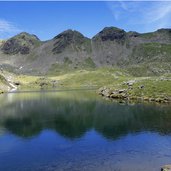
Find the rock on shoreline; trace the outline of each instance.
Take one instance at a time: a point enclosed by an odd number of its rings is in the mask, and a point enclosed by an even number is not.
[[[161,170],[162,171],[171,171],[171,165],[166,165],[162,167]]]
[[[107,98],[111,99],[115,99],[130,100],[146,101],[150,102],[165,103],[170,103],[171,101],[171,97],[164,96],[160,97],[155,97],[139,96],[131,95],[129,92],[130,88],[124,89],[116,89],[114,90],[110,88],[103,87],[98,90],[98,94]],[[144,88],[143,84],[140,88]]]
[[[0,94],[3,94],[5,92],[1,90],[0,89]]]

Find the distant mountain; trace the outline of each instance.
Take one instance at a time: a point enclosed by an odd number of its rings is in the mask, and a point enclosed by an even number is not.
[[[108,27],[106,28],[105,28],[92,39],[94,56],[99,63],[100,61],[100,65],[105,65],[103,64],[110,65],[116,64],[120,65],[123,63],[127,62],[127,63],[131,61],[130,65],[131,64],[143,62],[148,58],[149,61],[155,61],[156,55],[161,57],[161,59],[165,58],[168,54],[171,58],[171,54],[169,50],[167,50],[171,44],[171,29],[162,29],[155,31],[157,32],[141,34],[136,32],[126,32],[123,30],[113,27]],[[164,56],[163,47],[165,48],[165,54]]]
[[[1,49],[4,54],[8,54],[12,55],[20,53],[21,54],[26,55],[24,54],[29,54],[33,48],[38,47],[36,46],[40,45],[40,41],[37,37],[37,36],[29,34],[25,32],[23,32],[11,38],[2,44],[2,48]]]
[[[21,33],[13,37],[6,41],[0,43],[0,58],[2,67],[9,66],[5,68],[12,68],[16,71],[14,72],[36,74],[55,73],[56,71],[63,70],[82,68],[91,68],[103,66],[118,66],[126,68],[130,68],[132,66],[137,67],[151,64],[155,65],[155,68],[164,69],[162,72],[171,72],[171,29],[160,29],[154,32],[141,34],[136,32],[127,32],[122,29],[114,27],[106,27],[91,39],[87,38],[83,35],[77,31],[71,30],[67,30],[54,37],[53,39],[46,41],[40,41],[37,36],[26,33]],[[148,66],[152,67],[152,65]]]

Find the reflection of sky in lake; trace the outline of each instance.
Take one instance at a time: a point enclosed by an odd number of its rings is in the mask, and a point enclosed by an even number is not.
[[[29,93],[12,94],[5,95],[4,98],[0,97],[0,100],[5,100],[1,103],[0,114],[0,128],[1,132],[0,139],[0,170],[73,170],[112,170],[131,171],[138,170],[142,171],[147,170],[154,171],[159,170],[162,165],[171,163],[171,139],[170,135],[171,129],[171,110],[169,106],[143,105],[144,104],[130,105],[122,105],[101,100],[92,91],[80,91],[76,92],[46,93]],[[10,99],[8,102],[8,95]]]
[[[25,140],[11,136],[11,137],[2,136],[0,141],[1,141],[0,145],[4,145],[0,149],[1,150],[0,161],[0,170],[14,170],[19,168],[19,170],[58,170],[62,169],[67,170],[67,169],[74,170],[81,170],[82,167],[86,170],[112,170],[113,168],[122,170],[126,170],[131,171],[137,169],[141,171],[146,170],[158,170],[159,167],[164,164],[170,163],[171,153],[171,138],[166,136],[161,136],[156,133],[149,133],[149,132],[132,135],[128,135],[119,139],[114,141],[105,139],[94,131],[87,132],[85,136],[80,139],[70,140],[64,138],[52,131],[47,130],[42,132],[39,136],[34,138]],[[3,143],[3,141],[7,142],[9,143]]]

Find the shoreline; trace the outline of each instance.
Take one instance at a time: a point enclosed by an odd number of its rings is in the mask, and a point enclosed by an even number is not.
[[[101,96],[107,98],[105,99],[117,100],[130,101],[141,102],[158,103],[164,103],[171,104],[171,97],[166,95],[167,96],[161,96],[159,95],[158,97],[154,97],[150,96],[152,97],[142,96],[134,96],[130,94],[129,93],[129,89],[123,89],[117,90],[119,89],[114,89],[103,87],[99,89],[97,93]]]
[[[100,68],[92,71],[88,70],[73,71],[73,72],[55,76],[45,75],[47,76],[17,75],[10,72],[4,71],[1,73],[0,88],[0,93],[13,92],[26,90],[37,91],[45,91],[50,90],[54,91],[59,90],[84,89],[94,89],[95,93],[97,93],[107,98],[112,99],[116,99],[130,101],[134,100],[135,101],[139,101],[163,103],[171,103],[171,75],[167,74],[160,76],[139,77],[135,77],[126,73],[126,72],[117,68]]]

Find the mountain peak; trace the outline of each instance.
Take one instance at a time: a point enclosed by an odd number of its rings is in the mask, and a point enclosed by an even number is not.
[[[40,44],[40,41],[37,36],[24,32],[21,32],[21,33],[7,40],[2,46],[1,50],[6,54],[10,54],[14,55],[19,53],[22,54],[29,54],[31,49],[32,49],[36,46]]]
[[[85,40],[89,39],[85,37],[84,36],[84,35],[79,32],[74,30],[69,29],[61,33],[55,37],[54,38],[54,47],[52,51],[54,52],[52,53],[59,53],[67,47],[72,44],[75,45],[79,45],[79,46],[85,42]]]
[[[126,32],[124,30],[117,27],[111,26],[110,27],[106,27],[101,31],[110,31],[115,32],[113,31],[118,32]]]
[[[36,35],[25,32],[22,32],[18,34],[19,35],[13,36],[17,38],[17,37],[23,39],[34,39],[40,41],[40,40]]]
[[[122,29],[115,27],[106,27],[96,35],[92,38],[94,39],[98,39],[99,38],[103,41],[111,40],[109,41],[111,41],[124,39],[126,35],[126,32]]]
[[[67,30],[66,30],[54,37],[54,39],[65,38],[69,40],[73,39],[75,37],[80,37],[84,38],[84,36],[79,32],[75,30],[69,29]]]

